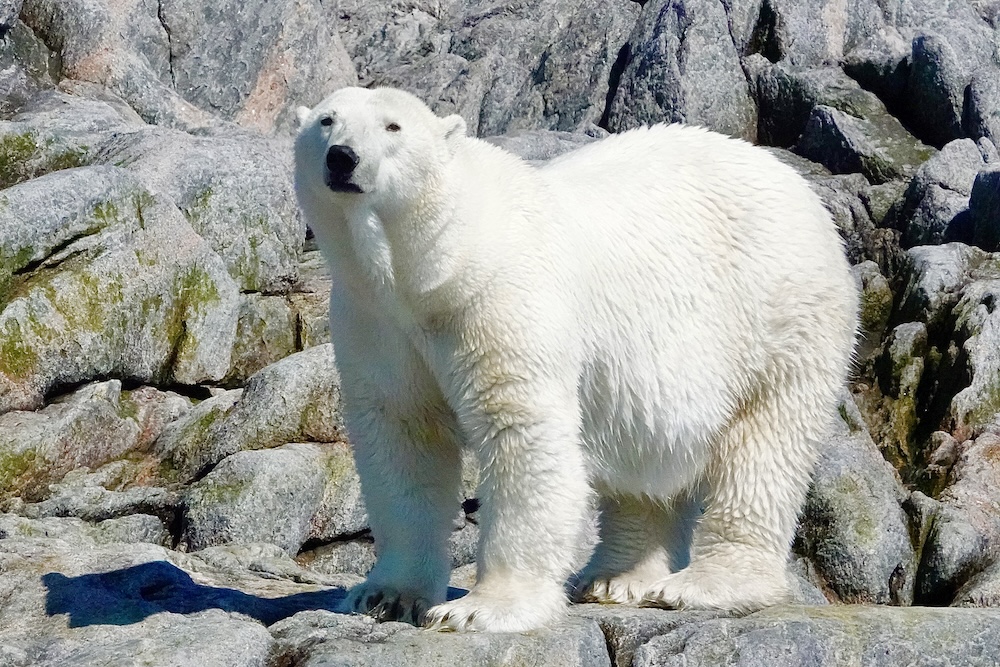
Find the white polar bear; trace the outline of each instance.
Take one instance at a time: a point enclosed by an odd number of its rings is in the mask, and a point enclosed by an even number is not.
[[[299,201],[332,270],[331,325],[347,421],[379,559],[365,583],[349,592],[349,609],[444,629],[519,631],[547,624],[564,612],[567,580],[593,492],[599,497],[601,542],[575,585],[578,600],[650,603],[667,607],[752,610],[784,599],[786,557],[822,434],[831,421],[850,359],[858,301],[838,233],[821,202],[794,171],[760,148],[704,130],[674,125],[638,129],[597,142],[536,168],[486,142],[467,137],[460,117],[439,118],[415,97],[399,90],[346,88],[311,109],[300,109],[301,128],[296,145],[296,187]],[[461,446],[473,448],[482,466],[478,583],[465,597],[445,603],[449,566],[447,540],[457,506]]]

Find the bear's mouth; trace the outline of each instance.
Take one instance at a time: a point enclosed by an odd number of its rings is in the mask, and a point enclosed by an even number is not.
[[[335,180],[328,174],[326,181],[327,186],[334,192],[353,193],[364,193],[360,186],[347,180],[341,181]]]

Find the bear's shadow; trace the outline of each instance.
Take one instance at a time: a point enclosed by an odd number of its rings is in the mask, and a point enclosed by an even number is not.
[[[321,610],[339,613],[347,591],[341,587],[305,592],[277,598],[260,597],[229,588],[208,586],[196,583],[187,572],[165,561],[154,561],[122,569],[73,577],[53,572],[41,576],[46,589],[46,611],[47,615],[67,614],[70,628],[94,625],[128,625],[140,622],[151,615],[163,612],[189,614],[212,609],[240,613],[269,625],[302,611]],[[448,599],[460,598],[466,591],[449,587]]]

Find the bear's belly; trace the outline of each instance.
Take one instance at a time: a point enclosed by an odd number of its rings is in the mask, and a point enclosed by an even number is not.
[[[687,396],[678,384],[660,383],[654,375],[626,368],[612,368],[596,366],[588,369],[581,379],[579,395],[582,418],[581,442],[592,482],[614,492],[629,495],[641,495],[668,500],[697,483],[708,462],[710,449],[723,424],[718,415],[727,411],[728,406],[710,405],[714,392],[708,386]]]

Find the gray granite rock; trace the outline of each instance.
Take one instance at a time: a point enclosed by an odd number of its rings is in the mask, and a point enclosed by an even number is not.
[[[377,623],[368,616],[347,616],[318,611],[300,613],[269,628],[277,641],[276,654],[287,662],[315,667],[339,665],[400,667],[412,665],[533,665],[551,667],[603,667],[610,664],[608,650],[599,627],[594,621],[580,618],[569,619],[553,628],[520,634],[436,633],[419,630],[402,623]]]
[[[161,30],[168,43],[170,83],[184,99],[211,114],[263,132],[295,132],[294,109],[300,105],[313,106],[334,89],[356,83],[357,78],[337,31],[337,22],[328,20],[320,1],[262,0],[247,2],[240,0],[206,3],[199,0],[160,0],[157,4]]]
[[[110,167],[89,167],[50,174],[3,191],[4,206],[0,208],[0,247],[5,255],[0,302],[0,411],[39,408],[45,395],[60,387],[108,376],[126,377],[150,384],[157,382],[191,384],[222,379],[228,371],[238,312],[238,289],[219,258],[170,202],[155,197],[124,171]]]
[[[979,667],[996,664],[1000,657],[1000,613],[996,610],[947,610],[920,608],[898,609],[829,606],[825,607],[774,608],[740,619],[716,619],[687,624],[648,642],[636,650],[633,667],[686,666],[774,667],[778,665],[819,666],[823,665],[860,664],[876,667],[899,667],[916,664],[960,664]]]
[[[182,541],[189,551],[235,542],[270,542],[294,556],[307,538],[311,520],[322,499],[325,485],[322,449],[313,444],[290,444],[272,449],[238,452],[223,460],[207,475],[188,490],[184,500]]]
[[[948,239],[949,229],[969,205],[969,198],[976,175],[984,168],[986,163],[976,143],[969,139],[961,139],[950,143],[920,167],[909,185],[903,202],[896,216],[896,226],[904,230],[903,242],[907,247],[917,245],[941,242]]]
[[[624,69],[608,109],[607,128],[616,132],[655,122],[685,122],[746,139],[755,139],[757,131],[757,110],[735,45],[729,33],[725,4],[706,0],[653,0],[644,5],[639,20],[628,41]]]
[[[908,604],[912,597],[915,566],[907,519],[900,505],[904,493],[895,470],[883,458],[868,434],[861,415],[850,398],[846,398],[842,408],[842,417],[835,431],[823,445],[811,488],[801,517],[796,550],[809,558],[830,587],[844,602],[894,604]]]
[[[136,133],[121,134],[103,144],[95,159],[104,164],[111,164],[131,170],[148,189],[168,197],[182,212],[192,227],[224,260],[231,275],[243,291],[284,292],[296,281],[299,253],[304,235],[304,225],[299,217],[291,180],[290,144],[286,141],[265,138],[248,133],[234,132],[211,136],[195,136],[172,130],[158,128]]]
[[[969,215],[971,220],[973,244],[990,252],[1000,251],[1000,169],[993,165],[992,169],[981,171],[976,177],[971,190],[969,206]]]
[[[179,481],[189,481],[202,474],[227,456],[243,450],[264,449],[291,442],[338,442],[346,439],[339,411],[339,378],[334,367],[332,345],[328,343],[292,355],[266,367],[250,378],[244,390],[235,390],[210,399],[196,408],[185,419],[167,428],[152,449],[167,462]]]
[[[241,306],[238,320],[230,370],[224,381],[227,386],[242,385],[259,370],[297,351],[298,317],[286,297],[262,295],[258,293],[241,294]]]
[[[319,464],[322,469],[324,486],[321,498],[311,517],[308,529],[307,539],[320,542],[328,542],[359,534],[368,529],[368,519],[361,493],[360,480],[356,471],[350,446],[345,443],[328,443],[321,448],[322,458]]]
[[[887,328],[893,307],[893,295],[888,280],[883,276],[875,262],[868,260],[852,267],[852,272],[858,285],[861,301],[859,317],[859,339],[857,345],[857,353],[862,361],[876,351]]]
[[[20,0],[4,2],[2,11],[5,17],[0,22],[0,30],[4,34],[0,40],[0,87],[5,93],[0,100],[0,117],[6,117],[17,112],[33,97],[43,90],[48,90],[55,86],[59,76],[56,65],[48,48],[18,17],[20,9]]]

